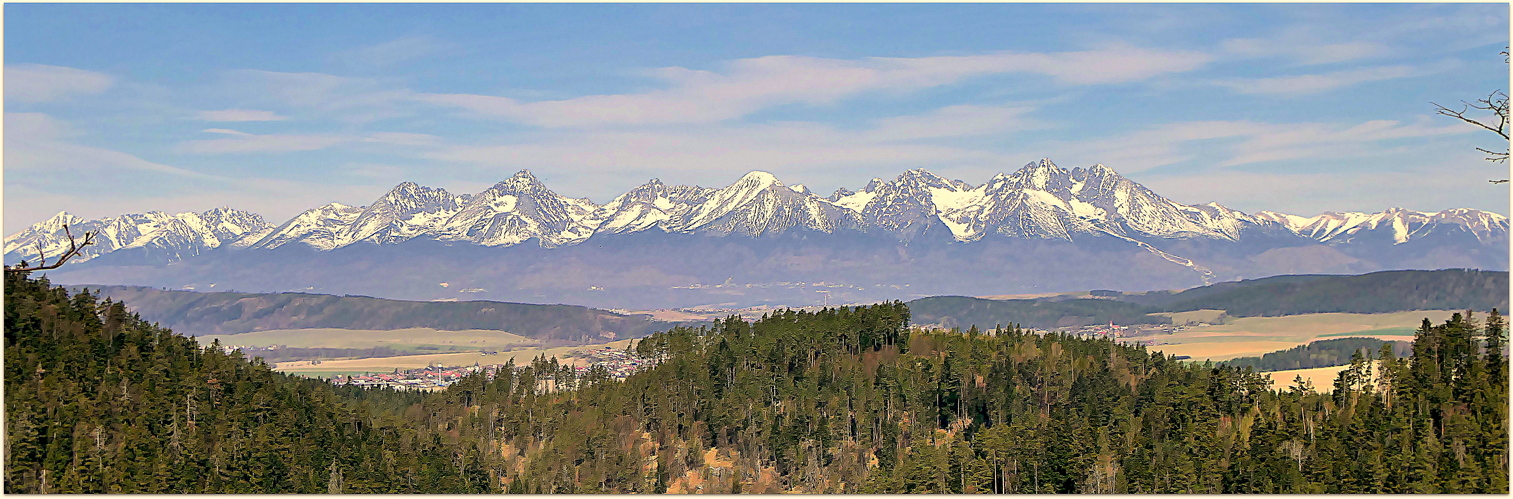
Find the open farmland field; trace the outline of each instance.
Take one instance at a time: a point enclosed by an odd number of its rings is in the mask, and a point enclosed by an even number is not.
[[[1170,334],[1134,337],[1123,340],[1128,343],[1144,343],[1152,350],[1158,350],[1170,355],[1187,355],[1196,360],[1227,360],[1244,356],[1255,356],[1304,344],[1320,339],[1351,336],[1373,337],[1385,340],[1412,341],[1414,331],[1425,317],[1437,325],[1449,318],[1454,311],[1430,310],[1375,314],[1328,313],[1273,317],[1229,318],[1225,324],[1197,327]]]
[[[1273,389],[1284,390],[1293,385],[1295,377],[1300,376],[1311,382],[1315,390],[1321,392],[1332,392],[1334,380],[1339,372],[1349,367],[1347,364],[1339,366],[1266,372],[1260,373],[1270,377],[1273,381]]]
[[[574,365],[586,365],[585,360],[578,358],[567,358],[572,351],[608,347],[622,350],[631,340],[621,340],[608,343],[547,348],[535,347],[518,348],[492,355],[484,355],[477,352],[445,353],[388,357],[321,361],[318,365],[308,361],[281,362],[275,365],[275,370],[295,374],[319,377],[326,377],[332,374],[371,372],[388,372],[397,369],[408,369],[421,368],[433,365],[448,366],[458,366],[485,365],[506,363],[513,359],[517,365],[530,363],[535,357],[544,354],[548,357],[556,357],[559,362]]]
[[[234,345],[260,347],[278,345],[300,348],[338,348],[361,349],[385,347],[400,351],[497,349],[540,345],[540,341],[503,331],[482,330],[445,331],[428,328],[412,328],[393,330],[322,329],[300,329],[274,330],[227,335],[210,335],[197,337],[203,346],[218,338],[222,345]]]
[[[1224,310],[1195,310],[1197,311],[1155,313],[1150,315],[1171,317],[1173,324],[1179,324],[1177,325],[1202,323],[1215,324],[1226,318],[1226,314]]]

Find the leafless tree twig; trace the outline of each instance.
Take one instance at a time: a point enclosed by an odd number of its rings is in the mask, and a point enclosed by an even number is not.
[[[39,256],[39,265],[29,267],[24,259],[16,265],[4,267],[6,272],[26,272],[55,269],[60,267],[69,260],[79,255],[84,247],[94,243],[98,231],[85,232],[83,242],[77,242],[71,233],[69,226],[65,224],[63,228],[69,242],[69,248],[55,261],[51,264],[47,264],[47,259],[40,242],[36,245]]]

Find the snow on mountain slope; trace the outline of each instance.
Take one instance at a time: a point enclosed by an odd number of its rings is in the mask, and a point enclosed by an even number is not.
[[[1070,183],[1077,187],[1077,198],[1107,213],[1107,227],[1116,231],[1121,226],[1136,234],[1162,238],[1206,238],[1236,240],[1239,232],[1224,230],[1242,222],[1233,218],[1237,212],[1219,207],[1212,210],[1197,209],[1173,202],[1126,178],[1104,165],[1096,164],[1087,169],[1075,168],[1070,172]]]
[[[667,186],[656,178],[645,183],[599,207],[593,218],[600,221],[597,231],[603,233],[631,233],[655,228],[669,232],[684,217],[707,200],[717,189],[683,186]]]
[[[707,199],[692,210],[673,227],[674,231],[708,233],[721,235],[736,234],[754,237],[800,227],[828,233],[844,228],[859,226],[858,215],[813,194],[806,189],[801,191],[787,187],[769,172],[752,171],[730,186],[710,193]]]
[[[403,182],[368,206],[350,223],[336,232],[335,241],[338,246],[344,246],[359,241],[381,244],[386,244],[402,242],[418,236],[435,232],[448,220],[460,210],[469,197],[454,195],[442,189],[419,186],[412,182]]]
[[[439,230],[439,239],[471,242],[486,246],[515,245],[535,237],[544,248],[578,243],[589,238],[597,228],[592,219],[597,206],[585,199],[568,198],[551,191],[527,170],[522,170],[513,176],[470,198]]]
[[[961,187],[950,181],[921,168],[907,170],[892,181],[883,182],[876,178],[860,192],[837,202],[840,206],[857,207],[863,221],[868,227],[895,234],[900,240],[909,241],[921,235],[931,226],[943,222],[939,215],[940,211],[935,202],[938,191],[944,191],[943,198],[961,191]]]
[[[307,210],[274,229],[271,233],[249,246],[254,249],[273,249],[291,243],[302,243],[314,249],[324,251],[331,250],[341,246],[339,234],[363,213],[363,208],[344,205],[339,203],[332,203]]]
[[[1508,233],[1508,218],[1501,215],[1472,209],[1452,209],[1434,213],[1412,211],[1394,207],[1379,213],[1343,212],[1328,212],[1312,217],[1304,217],[1269,211],[1258,212],[1257,218],[1275,221],[1297,234],[1320,242],[1350,242],[1359,236],[1382,231],[1390,234],[1394,244],[1403,244],[1416,237],[1425,235],[1439,225],[1460,226],[1475,235],[1480,242]]]
[[[70,246],[64,230],[65,223],[77,241],[82,241],[85,232],[98,231],[95,243],[85,247],[73,261],[82,262],[116,250],[142,248],[161,252],[171,262],[226,245],[241,247],[270,231],[272,227],[257,214],[226,208],[217,208],[200,213],[188,212],[173,214],[155,211],[142,214],[131,214],[110,218],[87,220],[62,212],[48,220],[4,238],[5,261],[16,262],[23,259],[37,263],[38,248],[51,259],[62,254]]]
[[[364,208],[333,203],[304,212],[275,228],[254,214],[228,209],[172,215],[155,212],[88,221],[64,213],[5,238],[6,260],[34,259],[37,242],[50,254],[58,254],[68,245],[60,230],[66,222],[78,232],[102,229],[101,242],[86,249],[80,261],[121,248],[161,249],[171,260],[216,247],[269,249],[296,242],[324,251],[362,242],[383,245],[419,238],[466,242],[487,246],[509,246],[533,240],[547,248],[578,244],[599,233],[618,234],[650,231],[755,237],[800,228],[827,233],[848,229],[889,234],[904,242],[924,237],[973,242],[988,236],[1075,241],[1080,235],[1106,235],[1138,242],[1152,252],[1165,240],[1200,239],[1239,242],[1251,228],[1270,227],[1329,245],[1364,240],[1399,243],[1434,234],[1463,230],[1488,243],[1507,237],[1508,219],[1502,215],[1464,208],[1426,214],[1394,208],[1381,213],[1330,212],[1309,218],[1262,210],[1253,216],[1213,203],[1191,206],[1173,202],[1101,165],[1066,170],[1043,158],[1009,174],[999,173],[980,186],[944,178],[917,167],[891,180],[873,179],[858,192],[841,188],[825,199],[800,184],[786,185],[770,173],[753,171],[723,189],[666,185],[654,179],[600,206],[587,199],[566,198],[547,188],[528,171],[522,171],[480,193],[463,196],[405,181]],[[1161,257],[1206,273],[1191,261],[1162,251]]]

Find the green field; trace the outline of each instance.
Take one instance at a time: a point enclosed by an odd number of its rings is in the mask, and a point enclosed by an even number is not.
[[[228,335],[209,335],[196,337],[203,346],[219,339],[222,345],[235,345],[257,347],[264,347],[276,345],[301,348],[336,348],[361,349],[384,347],[402,351],[437,352],[486,349],[493,350],[527,347],[539,345],[539,341],[503,331],[485,330],[444,331],[427,328],[416,328],[392,330],[304,329],[274,330]]]

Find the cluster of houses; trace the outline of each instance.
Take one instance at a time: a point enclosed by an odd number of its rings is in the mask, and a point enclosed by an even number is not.
[[[406,370],[396,370],[391,373],[342,376],[334,376],[331,380],[333,384],[367,387],[387,387],[402,390],[440,390],[471,374],[484,370],[491,376],[503,365],[477,366],[467,367],[443,367],[431,366],[423,368]]]
[[[1084,326],[1068,331],[1077,335],[1119,338],[1125,338],[1171,334],[1182,331],[1189,327],[1183,325],[1161,324],[1144,324],[1129,326],[1121,326],[1111,323],[1095,325]]]
[[[342,376],[334,376],[331,380],[333,384],[369,387],[386,387],[403,390],[441,390],[467,376],[482,371],[491,380],[500,369],[505,368],[507,364],[494,364],[485,366],[477,365],[466,367],[446,367],[434,366],[416,369],[399,370],[389,373]],[[638,370],[648,368],[656,364],[654,360],[642,358],[618,349],[606,347],[600,349],[574,351],[569,356],[582,358],[588,361],[587,365],[574,367],[575,372],[581,375],[595,366],[603,366],[614,379],[623,379]],[[515,369],[523,369],[526,365],[516,365]]]
[[[576,366],[575,370],[581,374],[594,366],[602,366],[607,369],[611,376],[616,379],[623,379],[638,370],[648,368],[655,365],[655,360],[644,358],[628,353],[624,350],[610,347],[575,351],[568,356],[582,358],[589,362],[587,366]]]

